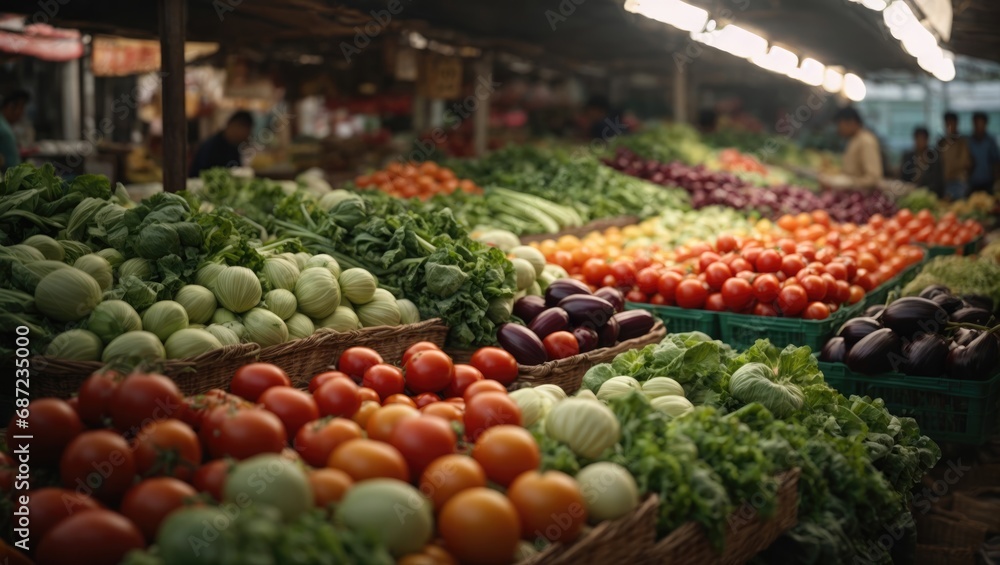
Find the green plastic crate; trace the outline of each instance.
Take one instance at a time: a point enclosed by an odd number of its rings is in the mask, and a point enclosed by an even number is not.
[[[917,420],[922,432],[936,441],[978,445],[986,441],[994,431],[1000,404],[1000,372],[987,381],[978,381],[908,376],[898,373],[889,373],[873,376],[855,373],[842,363],[819,362],[827,383],[846,396],[855,395],[883,399],[887,407],[894,415],[912,417]]]
[[[649,311],[664,322],[668,332],[675,333],[698,331],[717,339],[721,338],[718,313],[699,309],[687,309],[674,306],[661,306],[642,303],[626,302],[626,310],[643,309]]]
[[[857,316],[865,306],[863,301],[855,305],[842,307],[835,313],[825,320],[807,320],[799,318],[788,318],[757,316],[724,312],[719,313],[720,328],[723,341],[738,350],[749,348],[759,339],[768,338],[775,346],[782,347],[789,345],[808,346],[814,351],[819,351],[847,319]]]
[[[969,256],[977,253],[981,248],[983,241],[983,236],[980,236],[972,241],[962,246],[948,247],[950,246],[927,246],[927,258],[931,258],[939,256],[953,255],[957,254],[965,256]]]
[[[914,279],[923,267],[925,261],[921,261],[906,268],[899,274],[866,294],[864,302],[865,307],[881,304],[885,304],[890,292],[895,289],[900,289]]]

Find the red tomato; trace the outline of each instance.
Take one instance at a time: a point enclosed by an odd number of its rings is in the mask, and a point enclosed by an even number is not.
[[[649,303],[655,305],[668,305],[666,298],[658,293],[653,295],[649,299]]]
[[[744,279],[735,277],[729,279],[722,285],[721,294],[726,307],[733,311],[740,311],[749,306],[754,296],[752,285]]]
[[[851,285],[849,288],[849,296],[847,302],[850,304],[855,304],[864,299],[866,293],[864,289],[857,285]]]
[[[784,255],[795,253],[796,246],[796,242],[794,240],[787,238],[782,238],[777,241],[777,246],[781,251]]]
[[[831,275],[834,279],[843,281],[847,280],[848,271],[846,266],[844,263],[832,261],[826,265],[826,272]]]
[[[854,283],[862,288],[865,292],[869,292],[879,285],[878,280],[874,274],[867,271],[867,270],[858,268],[857,275]]]
[[[676,292],[676,304],[683,308],[698,309],[702,308],[708,295],[708,291],[705,287],[705,285],[696,279],[685,279],[678,284]]]
[[[720,234],[716,241],[716,248],[718,252],[724,253],[732,251],[738,248],[739,244],[736,238],[730,234]]]
[[[506,393],[494,392],[482,392],[473,396],[466,401],[466,408],[464,416],[465,432],[468,437],[474,441],[488,428],[501,425],[521,425],[521,412],[518,406]]]
[[[671,304],[675,303],[676,290],[678,285],[683,280],[683,276],[680,274],[672,271],[668,271],[662,274],[658,283],[658,293],[663,296],[666,303]]]
[[[455,376],[451,384],[445,390],[443,394],[446,397],[462,397],[465,391],[471,384],[484,379],[483,373],[474,366],[466,364],[455,364]]]
[[[629,287],[635,284],[636,280],[636,270],[634,264],[629,261],[617,261],[611,265],[611,276],[613,276],[618,286]]]
[[[419,417],[400,421],[391,434],[389,444],[396,448],[403,456],[410,471],[411,479],[416,480],[431,462],[439,457],[455,453],[457,442],[457,438],[448,421],[438,417],[423,415]]]
[[[290,442],[302,426],[309,422],[319,418],[319,410],[315,398],[305,392],[289,387],[274,387],[264,392],[258,400],[265,408],[279,417],[287,433]]]
[[[83,423],[90,427],[95,428],[105,426],[105,420],[109,415],[109,407],[111,399],[122,376],[115,371],[106,371],[93,374],[84,381],[79,389],[78,396],[79,401],[78,412]]]
[[[241,460],[263,453],[281,453],[286,444],[287,434],[281,421],[275,414],[261,408],[253,408],[231,411],[226,407],[215,408],[213,412],[222,410],[224,414],[208,442],[209,454],[212,458],[230,457]]]
[[[311,422],[301,428],[294,439],[294,447],[296,451],[305,462],[314,467],[322,467],[326,466],[329,456],[338,446],[352,439],[358,439],[363,437],[362,429],[356,422],[343,418],[332,418],[328,417]]]
[[[423,341],[412,344],[404,353],[401,362],[404,365],[417,353],[424,351],[440,351],[440,348],[432,342],[424,341]]]
[[[132,374],[123,380],[115,390],[110,403],[110,414],[116,429],[124,433],[135,434],[147,421],[171,418],[182,409],[183,396],[174,382],[170,379],[161,375]]]
[[[699,254],[698,265],[698,272],[705,272],[708,266],[712,263],[720,261],[721,258],[719,254],[711,251],[707,251]]]
[[[724,282],[733,276],[733,272],[728,265],[720,261],[716,261],[708,265],[704,271],[706,275],[706,282],[712,290],[720,290]]]
[[[49,531],[39,542],[34,562],[49,565],[77,565],[85,563],[120,563],[130,551],[145,548],[144,536],[135,525],[122,515],[108,510],[97,509],[78,513],[63,520]]]
[[[773,274],[768,273],[757,276],[752,284],[754,296],[759,302],[772,302],[777,298],[781,285],[777,277]]]
[[[582,273],[587,283],[593,285],[601,285],[602,281],[611,273],[610,266],[605,261],[597,258],[590,258],[583,264]]]
[[[506,394],[506,387],[497,381],[487,379],[472,384],[467,388],[462,398],[467,404],[473,396],[486,392],[500,392]]]
[[[648,295],[655,294],[658,290],[658,285],[660,276],[658,270],[653,267],[648,267],[640,270],[636,277],[636,283],[640,291]]]
[[[235,373],[230,386],[232,393],[252,402],[256,402],[262,393],[269,388],[276,386],[291,386],[291,381],[286,373],[278,366],[267,363],[253,363],[240,367]]]
[[[756,270],[761,273],[774,273],[781,270],[782,257],[778,252],[772,249],[768,249],[760,252],[756,259],[755,264]]]
[[[705,310],[718,312],[726,310],[725,302],[720,292],[714,292],[708,296],[705,302],[704,307]]]
[[[781,270],[786,276],[791,277],[796,275],[801,270],[806,267],[806,263],[801,255],[792,253],[794,254],[785,255],[782,259],[781,264]]]
[[[416,408],[420,409],[429,404],[441,401],[441,398],[437,395],[433,393],[422,393],[417,395],[413,398]]]
[[[134,455],[137,473],[144,476],[168,475],[183,480],[188,480],[200,464],[202,459],[202,450],[196,433],[186,424],[176,418],[151,422],[142,429],[133,441]]]
[[[753,306],[752,314],[758,316],[767,316],[772,317],[778,315],[778,312],[772,304],[768,302],[758,302]]]
[[[450,385],[454,378],[454,366],[450,357],[441,351],[423,351],[412,356],[404,366],[405,380],[407,388],[414,393],[431,392],[441,392]]]
[[[391,365],[381,363],[369,367],[365,372],[362,381],[362,385],[375,391],[378,395],[378,400],[383,399],[395,394],[400,394],[404,392],[405,388],[405,382],[402,370]]]
[[[470,364],[481,372],[486,379],[491,379],[500,383],[505,386],[509,385],[517,379],[519,373],[517,362],[509,352],[497,347],[485,347],[475,351],[470,360]]]
[[[123,437],[115,432],[103,430],[85,432],[77,436],[63,451],[60,463],[60,476],[64,487],[89,495],[109,503],[115,503],[131,485],[136,472],[134,456],[130,447]]]
[[[168,477],[158,477],[145,480],[135,485],[125,494],[120,509],[121,513],[138,527],[148,543],[155,539],[160,526],[167,515],[194,500],[198,492],[188,484],[176,479]]]
[[[731,270],[735,273],[739,273],[745,271],[752,271],[754,267],[750,262],[745,259],[741,257],[737,257],[729,265]]]
[[[314,397],[321,416],[340,416],[349,417],[355,413],[360,406],[361,400],[358,393],[358,387],[354,382],[343,379],[334,379],[324,384],[315,392]]]
[[[357,383],[361,382],[365,372],[372,366],[383,363],[382,357],[375,351],[369,348],[361,347],[353,347],[344,351],[341,355],[338,361],[338,369],[347,374]]]
[[[317,389],[328,381],[337,378],[352,378],[348,375],[340,371],[327,371],[314,376],[310,381],[308,387],[308,391],[310,394],[314,393]]]
[[[221,501],[223,497],[224,487],[227,476],[235,463],[233,460],[227,458],[213,460],[206,463],[199,467],[195,473],[192,482],[193,486],[200,492],[207,492],[215,501]]]
[[[745,246],[741,252],[742,257],[752,264],[755,264],[763,250],[757,242],[749,242],[750,246]]]
[[[841,304],[849,301],[850,297],[850,284],[842,280],[837,280],[835,283],[835,288],[832,295],[828,294],[828,298],[832,298],[836,304]]]
[[[360,387],[358,390],[358,396],[362,403],[366,401],[372,401],[381,404],[381,398],[377,391],[371,388],[365,387]]]
[[[58,488],[42,488],[42,489],[30,491],[27,506],[30,518],[31,536],[40,539],[49,531],[59,523],[69,517],[79,512],[103,508],[96,499],[74,491]]]
[[[778,310],[785,316],[795,316],[801,313],[806,307],[808,303],[808,295],[805,289],[798,285],[786,285],[779,293],[777,301]]]
[[[55,466],[59,461],[60,456],[66,446],[84,431],[84,425],[79,416],[67,402],[53,398],[40,398],[27,404],[27,427],[22,428],[15,425],[15,420],[20,420],[17,414],[13,415],[6,430],[6,444],[9,451],[19,446],[30,446],[30,461],[45,466]],[[23,434],[33,436],[30,440],[13,438]]]
[[[814,275],[807,275],[800,278],[800,284],[805,290],[810,301],[821,301],[826,297],[827,291],[827,287],[826,283],[821,277]]]
[[[646,294],[641,291],[637,289],[633,289],[626,294],[625,298],[627,302],[640,303],[646,303],[648,299]]]
[[[803,319],[816,320],[820,320],[828,318],[831,312],[829,307],[825,304],[821,302],[810,302],[802,314]]]
[[[558,331],[546,336],[543,342],[546,351],[550,359],[561,359],[573,356],[579,354],[579,344],[576,338],[572,333],[565,331]]]
[[[461,424],[463,421],[463,407],[447,402],[436,402],[427,405],[420,409],[421,413],[429,416],[433,416]]]

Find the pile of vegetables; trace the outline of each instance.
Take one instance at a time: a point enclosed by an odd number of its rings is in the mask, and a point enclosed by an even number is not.
[[[926,210],[936,214],[950,212],[963,219],[972,219],[983,222],[989,221],[992,215],[997,211],[998,205],[996,198],[984,192],[977,192],[964,199],[948,203],[939,199],[936,194],[925,188],[921,188],[912,191],[899,199],[898,204],[900,208],[905,208],[915,212]]]
[[[628,174],[667,186],[680,186],[690,193],[693,207],[697,209],[707,206],[720,205],[742,210],[758,212],[769,218],[776,218],[784,214],[795,214],[817,210],[826,210],[836,221],[862,223],[875,213],[888,214],[895,213],[895,206],[890,197],[878,191],[871,193],[860,191],[828,191],[818,194],[805,188],[783,184],[767,187],[762,187],[741,179],[732,173],[713,171],[702,165],[691,166],[676,162],[667,163],[645,159],[626,149],[620,149],[607,164]]]
[[[858,556],[877,563],[890,563],[889,549],[877,543],[884,523],[903,524],[906,535],[914,535],[908,507],[912,488],[941,455],[936,445],[921,433],[913,419],[892,416],[881,401],[863,397],[845,398],[825,383],[809,348],[777,348],[763,339],[741,354],[699,332],[669,335],[660,343],[620,354],[612,363],[594,366],[586,375],[579,400],[593,393],[608,403],[606,408],[578,408],[563,433],[550,434],[549,426],[556,404],[535,434],[542,449],[542,468],[574,473],[581,467],[607,461],[624,466],[636,481],[640,495],[651,492],[660,496],[659,527],[661,535],[692,519],[704,525],[711,539],[720,544],[728,523],[727,516],[745,500],[754,500],[755,508],[767,517],[774,510],[778,473],[794,467],[800,467],[798,523],[775,547],[781,549],[761,556],[762,561],[780,563],[848,562]]]
[[[585,222],[606,218],[625,216],[651,217],[668,208],[690,209],[690,199],[681,190],[666,190],[644,181],[620,173],[605,167],[595,155],[588,151],[571,152],[558,149],[546,149],[524,146],[509,146],[477,160],[457,161],[449,163],[458,175],[472,179],[485,188],[498,187],[539,197],[574,209]]]
[[[987,310],[996,311],[1000,305],[1000,256],[990,253],[990,249],[996,250],[999,246],[992,244],[978,257],[944,256],[935,257],[925,264],[915,278],[902,289],[903,296],[918,296],[926,289],[943,286],[960,296],[971,295],[985,297],[988,301]]]
[[[984,380],[992,376],[1000,365],[1000,339],[996,336],[1000,326],[990,329],[996,322],[992,312],[993,304],[991,298],[972,295],[956,296],[947,287],[935,285],[924,288],[918,296],[898,298],[885,306],[873,306],[865,317],[850,319],[825,345],[820,356],[823,361],[844,363],[853,371],[869,375],[892,372],[915,376]]]
[[[536,365],[552,360],[563,359],[644,335],[649,332],[655,323],[655,318],[644,310],[624,312],[624,296],[614,288],[603,288],[593,293],[587,285],[574,279],[558,279],[547,287],[544,296],[526,296],[518,299],[514,306],[514,315],[526,325],[507,323],[498,328],[498,341],[504,349],[511,352],[521,365]]]
[[[451,169],[443,167],[431,161],[420,163],[411,162],[407,163],[392,162],[385,169],[357,177],[353,183],[358,187],[364,189],[376,189],[390,195],[402,198],[419,198],[425,200],[436,194],[450,195],[458,191],[468,194],[482,194],[482,189],[469,179],[459,179]]]

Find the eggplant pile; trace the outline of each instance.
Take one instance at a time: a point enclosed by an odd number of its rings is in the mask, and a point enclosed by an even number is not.
[[[923,290],[919,296],[900,298],[885,306],[879,305],[868,308],[864,316],[847,321],[825,345],[820,354],[820,361],[844,362],[852,371],[869,375],[892,372],[913,376],[936,377],[970,380],[985,380],[994,375],[1000,363],[1000,326],[988,329],[997,322],[992,314],[976,296],[955,297],[947,287],[931,286]]]
[[[576,339],[581,353],[613,345],[619,342],[645,335],[656,324],[653,315],[644,310],[624,311],[625,300],[621,292],[614,288],[604,287],[593,293],[587,285],[574,279],[559,279],[549,285],[544,296],[525,296],[515,302],[512,313],[525,324],[508,323],[500,326],[497,336],[500,345],[514,356],[518,363],[524,365],[537,365],[550,360],[542,340],[556,332],[569,331]]]

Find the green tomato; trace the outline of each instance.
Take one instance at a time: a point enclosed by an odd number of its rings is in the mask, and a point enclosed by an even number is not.
[[[250,505],[269,505],[280,511],[283,520],[287,522],[293,521],[313,507],[313,494],[306,475],[298,465],[278,455],[265,454],[246,459],[235,466],[226,481],[224,492],[224,501],[234,503],[241,508]]]
[[[169,515],[160,528],[157,538],[157,545],[164,565],[212,565],[225,562],[232,557],[231,553],[235,547],[235,530],[232,516],[215,507],[194,507],[181,509]]]

